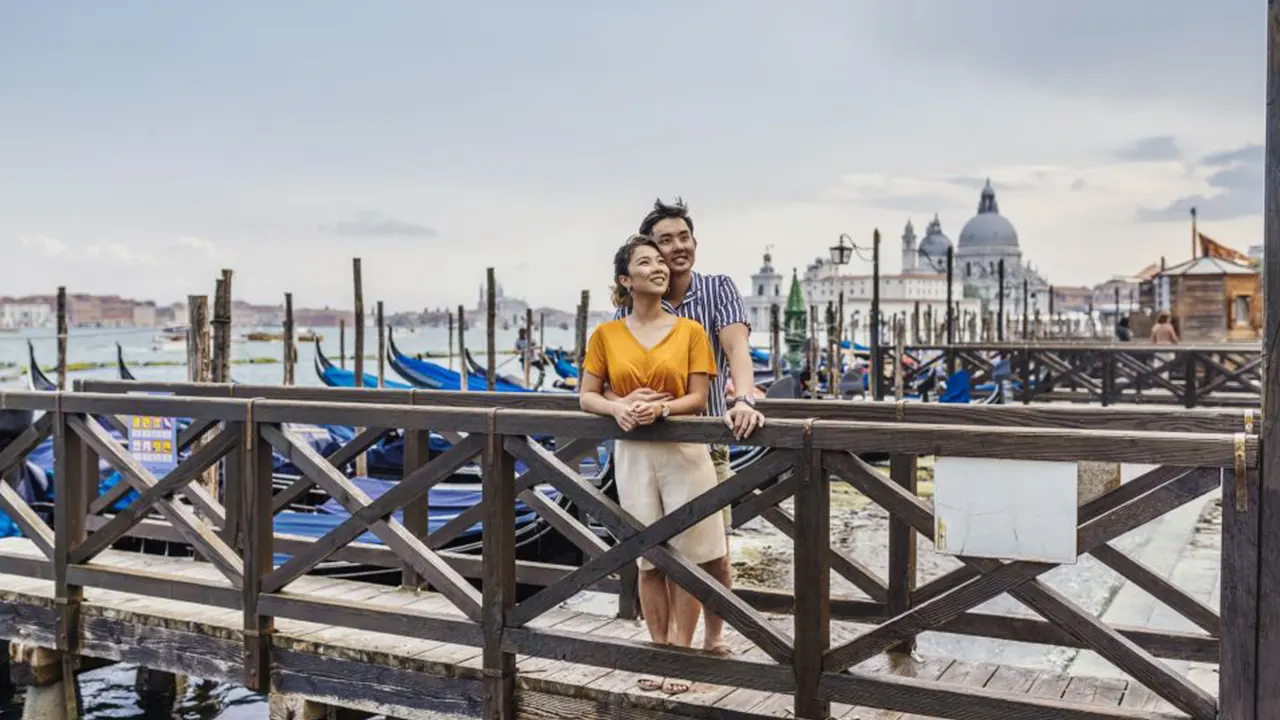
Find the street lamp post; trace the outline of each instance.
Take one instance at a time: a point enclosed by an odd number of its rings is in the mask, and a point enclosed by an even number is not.
[[[883,395],[883,386],[881,376],[882,359],[880,352],[880,232],[877,228],[873,234],[872,255],[871,260],[873,265],[872,288],[872,298],[869,322],[870,367],[871,379],[869,383],[873,399],[880,400]],[[854,252],[863,249],[854,244],[849,234],[841,233],[836,244],[830,247],[831,260],[835,265],[840,266],[848,264]]]

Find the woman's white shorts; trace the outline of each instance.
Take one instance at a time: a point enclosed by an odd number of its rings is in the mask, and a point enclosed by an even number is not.
[[[699,495],[717,486],[716,470],[706,444],[616,440],[614,453],[615,475],[621,507],[642,523],[649,525]],[[668,544],[692,563],[701,564],[720,558],[727,553],[723,513],[717,512],[668,540]],[[640,558],[640,568],[645,571],[654,567],[647,559]]]

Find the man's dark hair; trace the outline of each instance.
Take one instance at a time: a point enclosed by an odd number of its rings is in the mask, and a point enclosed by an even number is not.
[[[683,219],[692,235],[694,228],[694,223],[688,212],[688,208],[682,198],[677,197],[674,204],[666,204],[659,198],[655,200],[654,207],[643,219],[638,230],[639,234],[651,236],[655,225],[662,220],[676,218]]]

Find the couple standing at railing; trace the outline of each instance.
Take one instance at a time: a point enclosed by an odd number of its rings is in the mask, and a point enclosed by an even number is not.
[[[672,416],[706,414],[723,418],[738,439],[747,437],[765,422],[754,404],[754,371],[749,349],[749,325],[742,299],[730,277],[693,272],[697,246],[692,219],[682,201],[670,206],[659,200],[641,223],[638,231],[614,254],[615,319],[596,328],[588,343],[580,392],[583,411],[613,417],[625,432]],[[728,478],[730,473],[728,446],[693,443],[619,441],[614,452],[616,486],[622,508],[646,526]],[[699,601],[642,558],[639,586],[641,608],[653,642],[690,647],[701,609]],[[728,538],[732,515],[727,508],[671,538],[670,546],[725,585],[731,586]],[[723,655],[731,653],[722,640],[723,620],[707,610],[704,649]],[[675,694],[687,691],[689,684],[671,679],[640,678],[640,687]],[[737,390],[732,398],[726,397],[726,380]]]

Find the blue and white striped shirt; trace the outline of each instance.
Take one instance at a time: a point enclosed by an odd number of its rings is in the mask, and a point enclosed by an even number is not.
[[[750,328],[742,298],[732,279],[726,275],[705,275],[693,271],[691,285],[679,307],[674,307],[664,299],[663,306],[667,312],[696,321],[707,331],[717,360],[718,374],[711,380],[708,412],[713,416],[722,416],[726,411],[725,387],[729,374],[729,363],[720,343],[719,332],[724,328],[740,322]],[[625,317],[630,311],[626,308],[619,308],[614,319]]]

